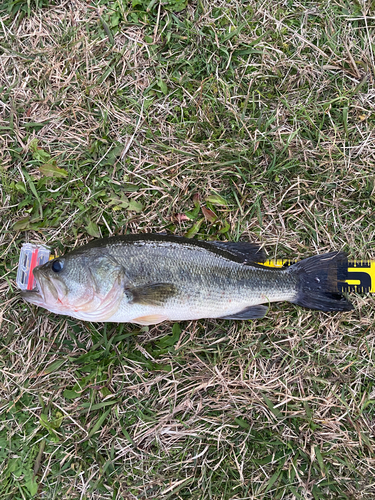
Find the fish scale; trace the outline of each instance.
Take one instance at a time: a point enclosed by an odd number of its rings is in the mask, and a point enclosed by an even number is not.
[[[108,248],[108,252],[127,269],[126,273],[133,287],[141,287],[150,282],[174,283],[177,288],[177,293],[159,306],[153,306],[142,304],[135,309],[133,304],[125,297],[118,311],[111,320],[120,322],[122,318],[141,317],[168,311],[168,317],[173,320],[194,319],[206,317],[219,317],[236,314],[247,307],[266,301],[290,300],[294,297],[296,288],[296,278],[292,273],[260,269],[236,262],[220,253],[214,253],[209,249],[201,248],[197,251],[193,245],[182,246],[178,243],[162,242],[155,243],[151,241],[145,244],[129,246],[126,251],[118,245]],[[155,263],[146,275],[138,272],[139,263],[146,258]],[[129,267],[128,257],[133,265]],[[181,280],[181,270],[184,276]]]

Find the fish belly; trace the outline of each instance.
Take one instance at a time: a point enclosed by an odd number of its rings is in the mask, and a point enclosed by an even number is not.
[[[130,303],[125,298],[114,315],[107,319],[107,321],[116,322],[131,322],[141,324],[155,324],[165,320],[178,321],[195,320],[205,318],[217,318],[233,316],[250,307],[262,304],[279,301],[291,301],[295,296],[295,292],[288,290],[273,290],[257,292],[253,290],[248,290],[244,289],[239,294],[237,290],[232,290],[232,294],[227,291],[223,292],[213,290],[205,292],[201,290],[195,292],[189,291],[185,294],[179,294],[179,296],[169,299],[165,304],[159,305],[138,304]]]

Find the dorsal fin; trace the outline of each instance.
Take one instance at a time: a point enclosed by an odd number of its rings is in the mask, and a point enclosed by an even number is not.
[[[197,240],[179,236],[166,234],[151,234],[130,234],[119,236],[114,236],[107,238],[93,240],[86,244],[71,251],[70,255],[80,254],[90,249],[104,249],[109,248],[114,245],[130,245],[142,243],[147,243],[151,244],[161,242],[172,243],[184,245],[195,246],[208,249],[216,249],[216,252],[221,251],[233,256],[236,261],[251,265],[258,263],[263,263],[267,258],[263,250],[258,244],[246,242],[233,242],[207,241]]]
[[[231,242],[211,241],[206,242],[241,259],[245,263],[249,264],[258,263],[263,263],[267,259],[266,255],[264,251],[259,245],[255,243],[245,242]]]

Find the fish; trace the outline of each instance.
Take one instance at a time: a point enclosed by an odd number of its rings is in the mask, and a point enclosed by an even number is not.
[[[308,308],[323,311],[349,311],[354,307],[338,290],[338,284],[346,278],[342,270],[347,268],[347,255],[342,252],[332,252],[310,257],[284,268],[272,268],[264,265],[266,258],[265,253],[258,244],[246,242],[203,241],[165,234],[130,234],[94,240],[62,256],[55,258],[33,270],[36,282],[36,289],[21,292],[24,300],[55,313],[93,322],[127,322],[142,325],[158,324],[163,321],[178,321],[208,318],[232,320],[261,319],[267,314],[269,304],[273,302],[286,301]]]

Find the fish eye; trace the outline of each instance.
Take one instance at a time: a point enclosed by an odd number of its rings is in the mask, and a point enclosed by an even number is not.
[[[54,273],[59,273],[63,268],[63,263],[59,260],[54,260],[51,266],[52,271],[56,272]]]

